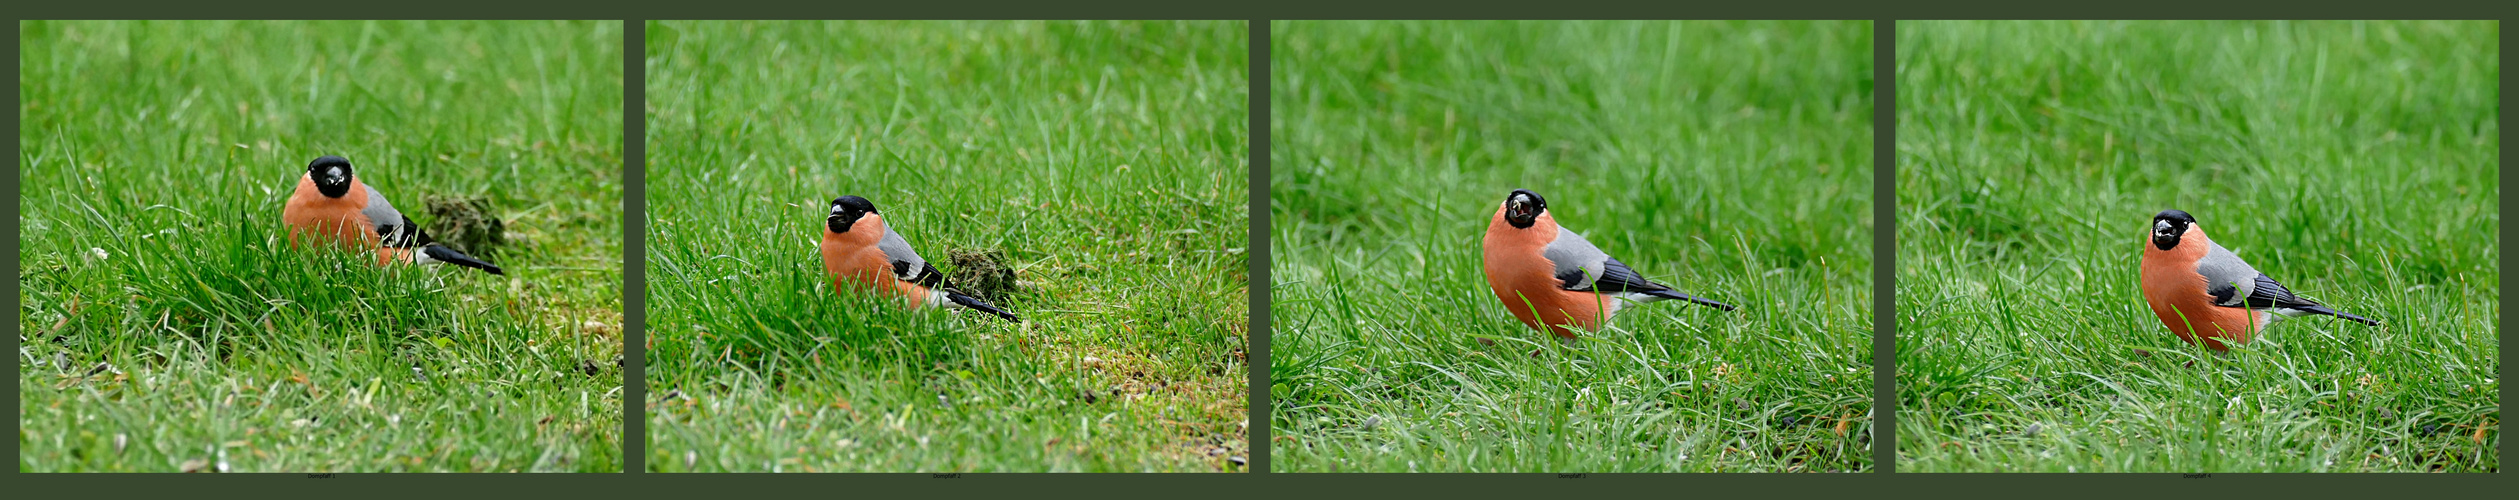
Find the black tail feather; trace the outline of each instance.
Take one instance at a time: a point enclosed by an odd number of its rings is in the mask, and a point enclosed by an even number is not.
[[[946,290],[945,294],[955,305],[992,314],[1013,322],[1022,323],[1022,320],[1015,315],[1007,311],[978,298],[955,291]]]
[[[2333,309],[2320,305],[2309,305],[2304,307],[2293,307],[2296,309],[2313,313],[2327,315],[2372,326],[2379,326],[2380,322],[2367,318]]]
[[[1689,295],[1673,290],[1664,289],[1645,292],[1646,294],[1669,299],[1682,300],[1719,309],[1727,312],[1737,310],[1735,306],[1699,297]]]
[[[429,244],[418,249],[427,257],[432,260],[482,270],[494,275],[503,275],[502,269],[495,265],[472,257],[447,247],[435,244]]]

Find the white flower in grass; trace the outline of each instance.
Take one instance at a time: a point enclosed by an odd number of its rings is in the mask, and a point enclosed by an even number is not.
[[[98,247],[91,247],[88,253],[88,257],[92,260],[105,260],[110,258],[110,253],[103,249]]]

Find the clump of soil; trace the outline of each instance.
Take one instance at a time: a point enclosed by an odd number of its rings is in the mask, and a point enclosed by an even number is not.
[[[471,256],[493,262],[497,249],[506,243],[504,223],[493,215],[493,206],[487,198],[473,197],[427,196],[424,201],[429,218],[425,226],[426,233],[438,243]]]
[[[970,250],[952,249],[949,257],[955,271],[948,277],[959,291],[992,302],[1000,301],[1017,290],[1016,272],[1007,264],[1008,257],[1000,250]]]

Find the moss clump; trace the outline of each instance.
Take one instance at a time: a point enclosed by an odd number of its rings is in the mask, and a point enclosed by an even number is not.
[[[503,221],[492,215],[493,207],[488,199],[479,197],[429,196],[423,200],[429,217],[424,230],[437,243],[482,260],[494,262],[496,251],[507,243]]]
[[[949,256],[954,269],[949,278],[959,291],[993,302],[1000,301],[1017,290],[1016,273],[1007,263],[1007,256],[1000,250],[967,250],[953,249]]]

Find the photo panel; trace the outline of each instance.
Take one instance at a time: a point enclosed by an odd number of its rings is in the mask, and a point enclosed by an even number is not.
[[[947,21],[661,21],[647,24],[647,470],[666,472],[1242,472],[1248,463],[1248,28],[1240,21],[951,22]]]
[[[618,472],[622,461],[622,25],[613,21],[28,21],[20,24],[19,313],[19,471],[34,472]]]
[[[1873,33],[1866,21],[1719,22],[1715,21],[1275,21],[1271,42],[1271,472],[1857,472],[1871,469]]]
[[[2489,472],[2498,470],[2498,172],[2498,24],[2460,21],[1926,21],[1897,26],[1899,472]]]

